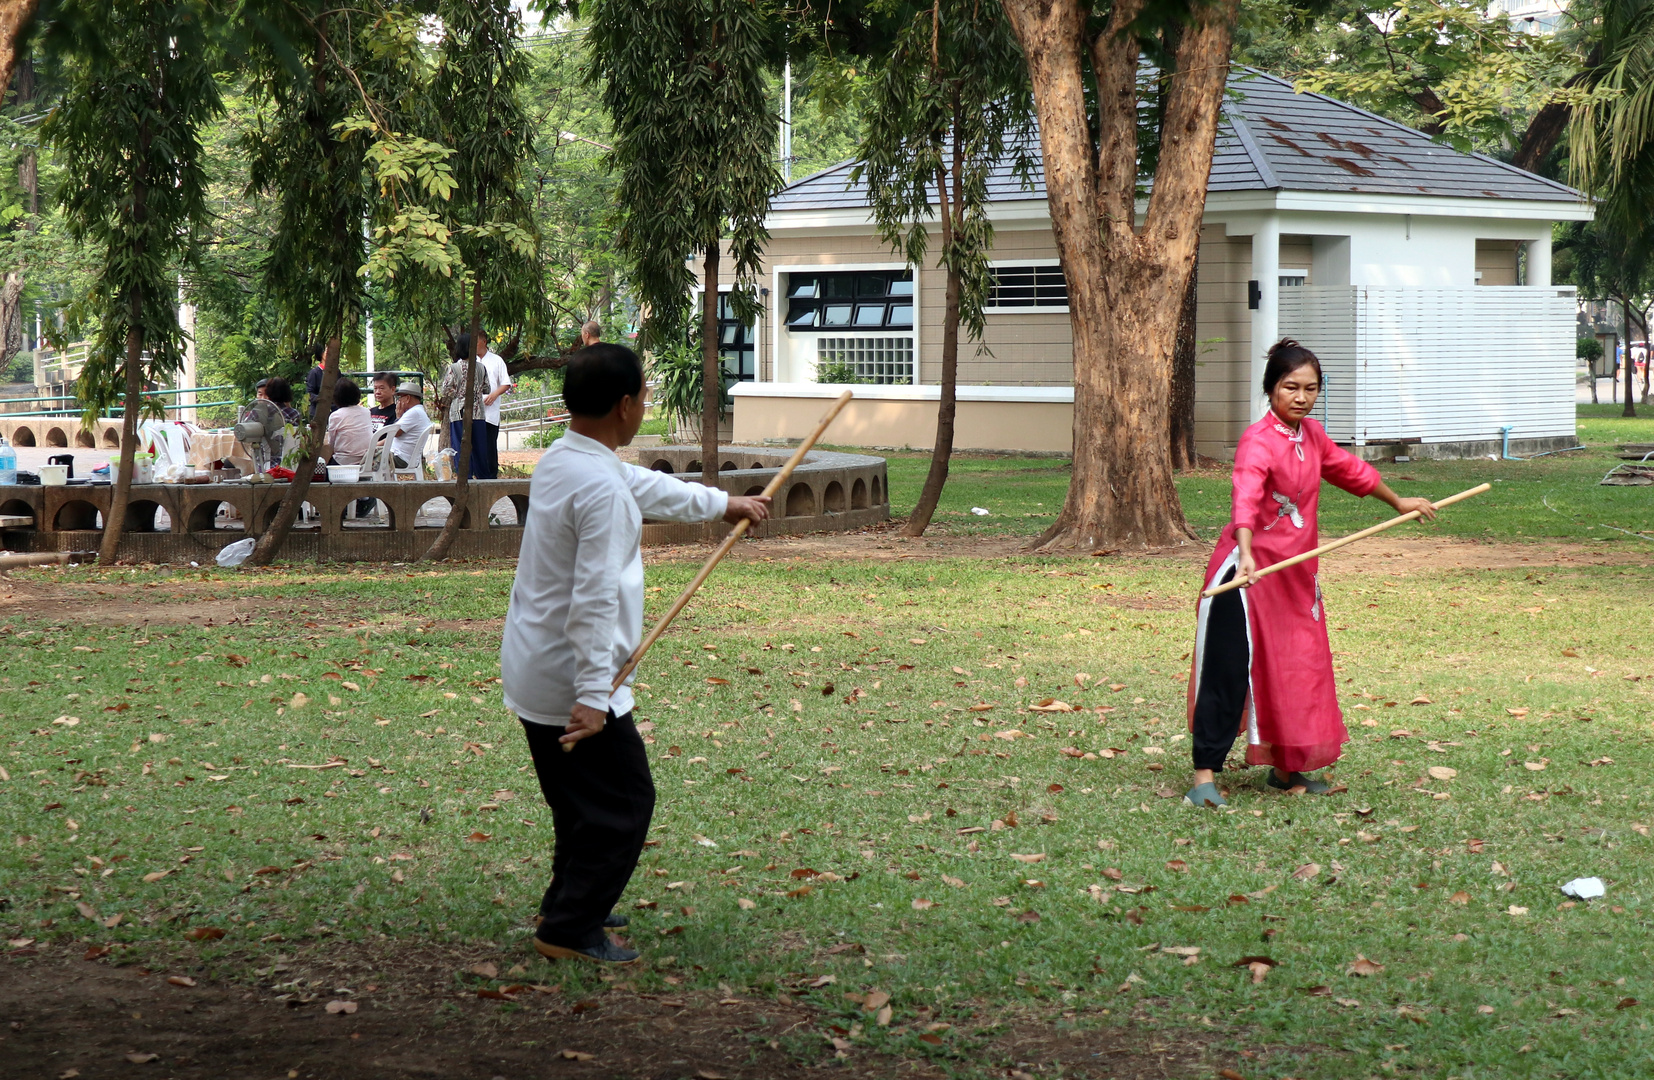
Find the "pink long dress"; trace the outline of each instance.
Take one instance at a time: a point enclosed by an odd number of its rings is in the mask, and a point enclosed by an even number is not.
[[[1247,739],[1248,764],[1273,765],[1289,772],[1316,770],[1337,760],[1348,737],[1338,703],[1325,615],[1317,576],[1318,560],[1306,560],[1240,591],[1246,611],[1250,654],[1250,688],[1241,720]],[[1236,528],[1251,528],[1253,555],[1260,569],[1318,546],[1317,513],[1321,480],[1364,498],[1381,482],[1377,470],[1331,442],[1319,422],[1305,418],[1297,433],[1271,412],[1245,430],[1238,444],[1233,475],[1232,522],[1224,528],[1206,571],[1206,587],[1218,584],[1239,559]],[[1200,600],[1188,702],[1191,724],[1206,645],[1207,618],[1212,599]]]

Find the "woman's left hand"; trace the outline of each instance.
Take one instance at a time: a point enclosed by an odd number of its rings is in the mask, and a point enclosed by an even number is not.
[[[1400,515],[1418,511],[1423,519],[1434,520],[1437,516],[1435,508],[1429,499],[1420,497],[1398,498],[1394,507]]]

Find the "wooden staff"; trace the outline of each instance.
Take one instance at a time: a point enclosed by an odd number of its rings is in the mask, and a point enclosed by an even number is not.
[[[1277,562],[1256,572],[1258,579],[1297,564],[1320,556],[1405,522],[1419,518],[1422,512],[1416,510],[1322,545],[1310,551]],[[1490,490],[1490,484],[1485,483],[1433,503],[1433,507],[1438,510],[1452,504]],[[1202,599],[1249,585],[1248,580],[1237,575],[1234,579],[1205,590],[1200,595]]]
[[[662,618],[654,626],[615,676],[611,692],[617,691],[638,665],[645,654],[678,616],[718,564],[749,529],[750,519],[743,518],[735,525]],[[797,449],[762,491],[763,496],[773,496],[786,481],[852,397],[852,391],[846,390],[834,401],[815,429]],[[564,752],[571,752],[577,743],[563,743]]]

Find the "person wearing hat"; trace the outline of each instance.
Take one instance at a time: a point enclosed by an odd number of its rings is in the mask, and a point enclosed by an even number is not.
[[[396,432],[390,436],[392,460],[396,468],[400,469],[419,466],[419,457],[423,441],[432,423],[423,406],[423,391],[419,384],[409,381],[397,385],[395,392],[396,419],[388,426]]]

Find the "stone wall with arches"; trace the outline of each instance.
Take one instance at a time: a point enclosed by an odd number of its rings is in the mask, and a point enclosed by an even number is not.
[[[30,447],[74,449],[119,449],[122,422],[118,419],[99,418],[88,428],[80,415],[6,417],[0,414],[0,433],[13,447]]]
[[[408,482],[313,483],[305,496],[308,512],[287,538],[278,557],[298,561],[413,561],[423,556],[456,497],[455,483]],[[283,484],[135,484],[121,526],[120,559],[159,563],[207,563],[224,545],[267,529],[288,486]],[[887,477],[884,458],[815,450],[805,459],[775,500],[775,516],[752,533],[756,536],[855,530],[889,518]],[[13,551],[88,551],[98,549],[112,490],[108,485],[13,485],[0,487],[0,516],[32,517],[33,525],[0,529],[0,546]],[[473,481],[461,507],[461,533],[451,553],[456,558],[508,558],[517,555],[529,503],[530,479]],[[791,451],[728,446],[718,484],[732,494],[757,494],[774,476]],[[694,447],[668,446],[642,449],[640,463],[691,482],[699,481],[699,449]],[[696,542],[707,535],[704,525],[645,522],[643,544]],[[430,507],[440,501],[448,504],[432,514]]]

